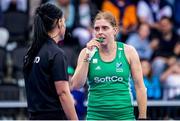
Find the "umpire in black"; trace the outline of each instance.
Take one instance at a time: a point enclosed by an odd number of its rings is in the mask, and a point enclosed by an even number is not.
[[[27,97],[29,119],[36,120],[77,120],[77,116],[75,110],[73,100],[70,92],[68,80],[67,67],[67,63],[65,55],[63,51],[57,45],[58,41],[63,39],[64,37],[66,27],[65,24],[65,20],[62,11],[56,6],[49,3],[46,3],[41,5],[41,6],[37,8],[34,20],[34,36],[32,44],[29,50],[24,58],[24,74]]]

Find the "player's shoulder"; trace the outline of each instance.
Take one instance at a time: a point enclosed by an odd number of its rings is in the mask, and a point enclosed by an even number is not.
[[[124,51],[127,58],[130,63],[132,61],[136,58],[138,58],[138,54],[135,48],[131,45],[124,44]]]
[[[124,42],[124,50],[129,53],[133,53],[137,51],[136,50],[132,45],[125,44]]]

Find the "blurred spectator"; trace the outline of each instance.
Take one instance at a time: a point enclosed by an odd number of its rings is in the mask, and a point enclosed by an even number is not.
[[[145,85],[147,89],[147,96],[148,100],[153,99],[151,100],[156,100],[161,98],[161,87],[160,82],[158,78],[152,75],[152,71],[151,64],[148,60],[144,59],[141,59],[141,62],[143,74],[143,78]],[[132,87],[132,91],[134,96],[132,97],[135,97],[135,91],[134,87]]]
[[[158,78],[152,75],[152,69],[151,64],[148,60],[144,59],[142,59],[141,62],[142,66],[143,76],[144,82],[147,88],[147,93],[148,99],[160,99],[161,95],[161,89],[160,82]]]
[[[141,23],[138,28],[138,29],[137,33],[133,33],[135,34],[130,35],[126,42],[128,44],[133,46],[137,50],[138,54],[140,56],[140,60],[142,58],[150,60],[153,50],[152,49],[151,50],[149,37],[150,33],[150,29],[149,25],[145,23]]]
[[[163,93],[163,99],[168,100],[180,100],[180,42],[178,42],[175,46],[174,51],[176,59],[177,58],[175,62],[166,69],[164,73],[163,73],[161,77],[161,81],[163,85],[164,88]],[[169,107],[165,110],[167,110],[166,116],[165,118],[167,119],[171,117],[176,120],[177,119],[179,119],[179,117],[176,117],[180,115],[176,112],[179,112],[179,107]]]
[[[174,4],[176,0],[164,0],[167,2],[172,6],[174,6]]]
[[[180,60],[180,41],[178,41],[175,46],[174,51],[175,57],[178,59],[176,60]]]
[[[141,0],[138,2],[137,9],[137,15],[140,21],[143,22],[147,22],[152,26],[150,27],[157,28],[159,27],[157,23],[161,18],[163,16],[172,17],[172,9],[170,5],[171,4],[169,4],[164,0]]]
[[[180,0],[175,0],[174,5],[174,18],[175,26],[175,30],[176,28],[178,33],[180,36]]]
[[[94,16],[96,15],[98,11],[96,5],[91,2],[91,0],[79,0],[79,2],[77,6],[77,11],[76,26],[77,26],[88,28],[90,27]]]
[[[30,34],[30,39],[32,39],[33,35],[33,34],[32,30],[34,17],[36,8],[41,4],[44,3],[48,2],[50,0],[29,0],[29,23],[30,31],[29,36]]]
[[[7,62],[6,57],[7,53],[6,52],[6,45],[9,38],[9,34],[7,30],[5,28],[1,28],[0,26],[0,83],[3,82],[6,70],[7,66],[6,68],[6,60]]]
[[[152,40],[155,41],[157,41],[157,46],[155,51],[153,63],[152,63],[153,68],[153,72],[156,76],[160,77],[160,76],[165,69],[166,66],[171,64],[174,63],[175,59],[173,56],[174,56],[174,49],[177,42],[180,41],[180,37],[173,31],[173,24],[170,18],[166,17],[162,17],[159,23],[159,25],[161,28],[159,30],[160,32],[156,39]]]
[[[86,43],[90,40],[92,36],[91,37],[91,32],[92,30],[91,25],[93,18],[96,14],[97,13],[97,9],[95,5],[89,0],[79,0],[80,3],[78,4],[77,9],[76,23],[76,27],[73,31],[73,37],[74,37],[78,38],[80,46],[82,47],[86,46]]]
[[[3,13],[1,8],[1,4],[0,6],[0,28],[3,24]]]
[[[1,3],[2,10],[3,12],[12,11],[19,11],[23,12],[28,13],[28,4],[29,0],[2,0],[0,1]]]
[[[78,116],[78,119],[81,120],[85,120],[86,113],[87,107],[85,103],[86,103],[86,91],[87,93],[86,89],[87,89],[85,86],[79,89],[71,90],[71,93],[73,97],[75,106],[76,112]],[[72,76],[74,73],[74,68],[70,66],[68,66],[69,81],[70,79],[71,81]]]
[[[3,14],[3,24],[2,26],[6,28],[9,32],[9,33],[8,47],[9,45],[11,46],[9,43],[13,44],[12,46],[17,47],[16,46],[17,44],[24,45],[26,45],[27,40],[28,42],[29,32],[28,24],[29,20],[29,0],[0,0],[0,3]],[[13,50],[12,48],[11,50]]]
[[[132,32],[135,28],[137,24],[136,7],[130,0],[104,0],[104,2],[102,4],[102,10],[104,11],[108,11],[112,12],[112,14],[116,17],[117,21],[119,24],[120,25],[121,39],[120,41],[126,42],[125,41],[128,35],[128,33]]]
[[[7,44],[9,38],[9,34],[8,30],[2,27],[0,27],[0,47],[6,48],[6,44]]]
[[[164,84],[165,88],[164,91],[164,99],[180,99],[180,61],[178,61],[174,64],[172,65],[174,66],[171,66],[162,74],[161,79]]]
[[[49,0],[49,2],[54,4],[62,9],[66,22],[65,21],[67,29],[71,31],[73,29],[75,20],[75,8],[71,1],[72,0]]]
[[[75,107],[78,117],[79,120],[85,120],[86,112],[87,112],[86,109],[87,111],[86,98],[85,87],[82,87],[82,88],[74,90],[71,91],[72,94],[74,99]]]
[[[30,0],[29,3],[29,7],[30,5],[29,10],[30,19],[29,22],[30,20],[30,25],[32,25],[34,16],[35,15],[35,11],[38,6],[42,3],[42,0]]]
[[[102,6],[103,0],[91,0],[92,3],[96,5],[98,10],[101,10]]]
[[[77,67],[76,66],[78,56],[78,52],[76,50],[73,46],[66,46],[62,44],[61,46],[60,44],[60,48],[64,51],[66,56],[67,56],[67,61],[68,65],[72,67],[73,68]]]
[[[78,27],[76,28],[75,28],[72,34],[73,34],[73,37],[78,39],[78,44],[79,42],[80,48],[81,48],[85,47],[87,43],[91,38],[91,36],[92,38],[91,33],[87,28]]]
[[[64,14],[66,26],[65,39],[62,41],[61,42],[65,45],[75,46],[79,44],[77,39],[72,38],[72,32],[74,28],[75,24],[75,18],[76,14],[74,2],[76,1],[73,0],[51,0],[47,1],[49,2],[56,5],[57,6],[63,11],[63,16]]]

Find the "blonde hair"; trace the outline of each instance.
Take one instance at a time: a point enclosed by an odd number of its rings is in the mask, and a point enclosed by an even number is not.
[[[117,27],[118,25],[118,24],[115,17],[114,17],[112,13],[107,11],[105,12],[100,11],[96,16],[94,20],[93,25],[95,24],[96,20],[104,19],[109,22],[112,26],[113,27]]]

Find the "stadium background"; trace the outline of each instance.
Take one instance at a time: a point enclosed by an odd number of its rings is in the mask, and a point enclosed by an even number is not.
[[[0,3],[0,120],[5,120],[9,119],[14,120],[21,119],[27,119],[26,99],[24,83],[22,72],[22,67],[23,57],[32,41],[33,16],[36,8],[41,4],[46,2],[50,2],[62,8],[66,19],[67,30],[64,41],[60,41],[59,46],[65,51],[68,58],[68,65],[69,63],[68,71],[70,79],[74,72],[78,55],[80,51],[92,37],[91,33],[92,31],[92,22],[93,18],[99,10],[112,12],[116,17],[119,24],[119,33],[117,37],[117,41],[125,42],[135,47],[140,57],[142,65],[145,84],[147,88],[148,100],[148,119],[180,119],[180,57],[179,59],[180,51],[180,0],[1,0]],[[86,114],[87,84],[79,90],[73,90],[72,94],[74,98],[77,112],[80,119],[84,119]],[[135,97],[134,86],[131,87],[134,100],[135,110],[135,114],[137,117],[137,106]]]

